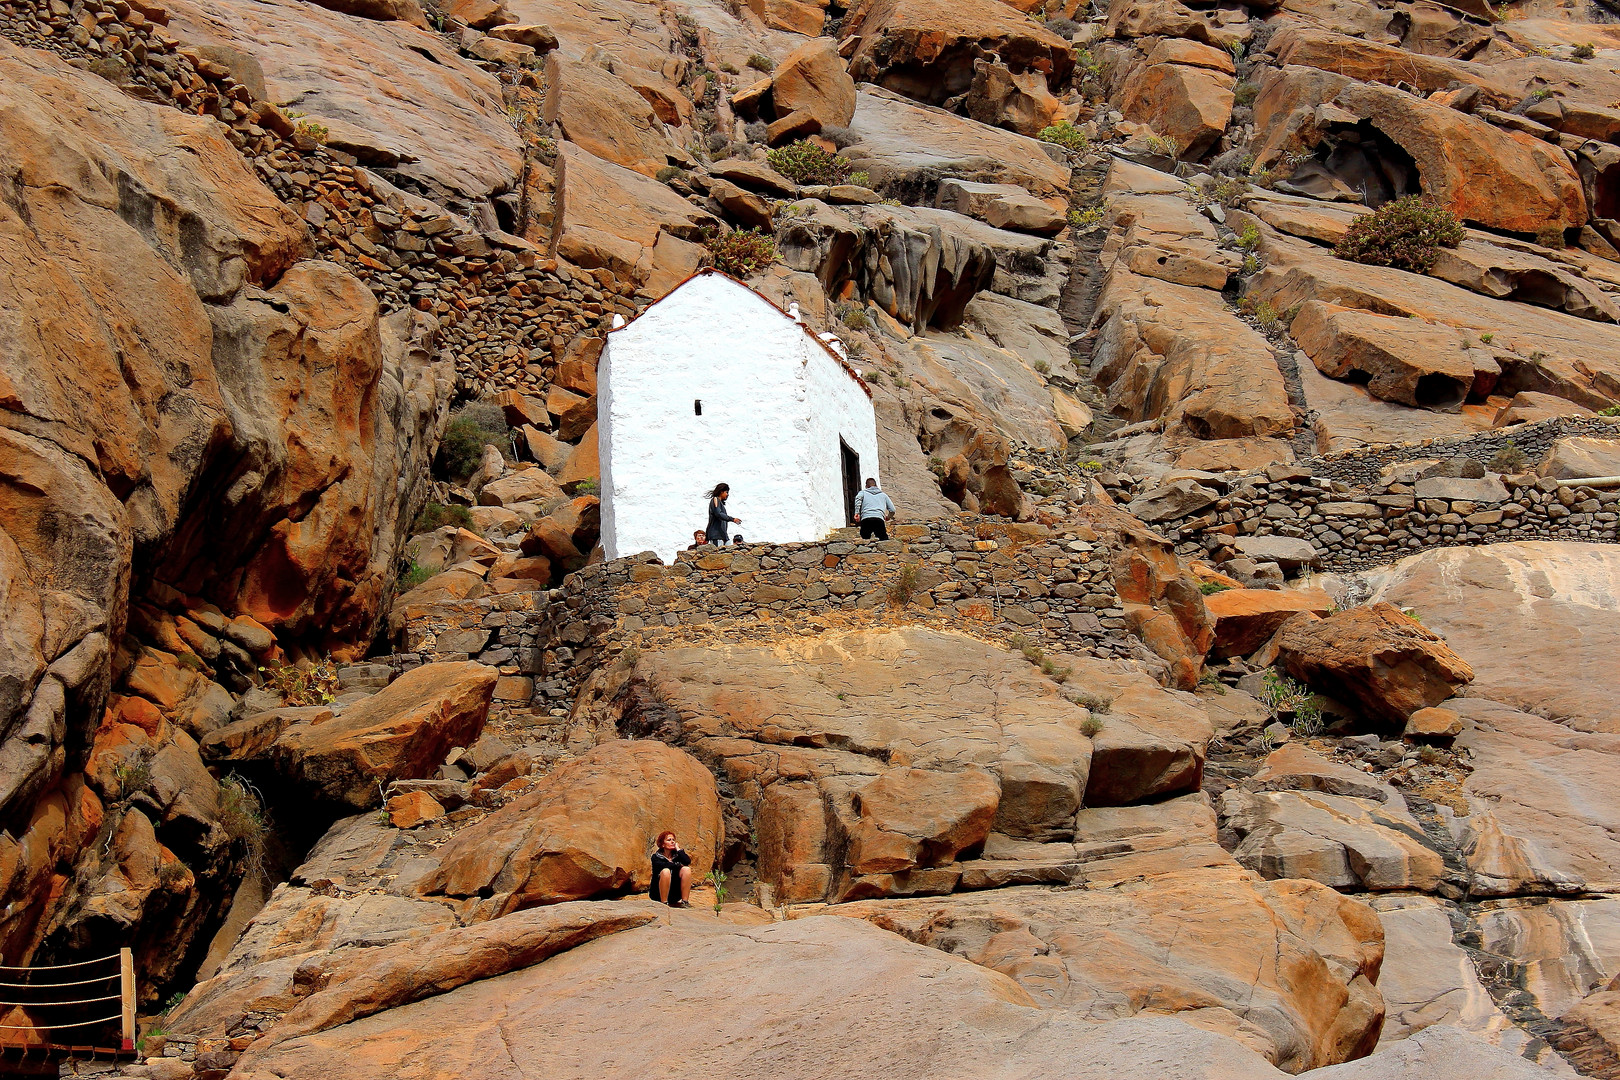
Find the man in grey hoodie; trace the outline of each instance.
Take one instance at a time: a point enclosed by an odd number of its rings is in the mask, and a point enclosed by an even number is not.
[[[864,489],[857,493],[854,502],[854,519],[859,525],[862,540],[875,536],[880,540],[888,540],[886,521],[893,518],[895,511],[894,505],[887,495],[882,492],[874,478],[866,478]]]

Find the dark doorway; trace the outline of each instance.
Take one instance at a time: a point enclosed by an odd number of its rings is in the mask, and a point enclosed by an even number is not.
[[[854,517],[855,497],[861,486],[859,456],[841,437],[840,446],[844,493],[844,522],[848,524]]]

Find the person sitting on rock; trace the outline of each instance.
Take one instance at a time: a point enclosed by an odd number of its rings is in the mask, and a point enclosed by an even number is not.
[[[860,526],[860,535],[863,540],[870,539],[875,535],[879,540],[888,540],[886,521],[895,515],[895,507],[891,500],[879,487],[875,478],[866,478],[865,486],[856,496],[854,502],[854,522]]]
[[[690,908],[691,874],[690,855],[679,846],[675,833],[665,830],[657,838],[652,857],[652,879],[649,896],[672,907]]]
[[[688,550],[695,550],[707,545],[706,533],[702,530],[695,530],[693,534],[693,543],[689,546]]]

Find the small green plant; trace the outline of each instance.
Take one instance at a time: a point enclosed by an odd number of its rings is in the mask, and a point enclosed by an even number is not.
[[[454,504],[448,505],[433,501],[429,501],[418,515],[412,526],[412,536],[434,531],[447,525],[473,532],[474,522],[469,508]]]
[[[1485,345],[1490,345],[1494,339],[1494,332],[1486,332],[1481,334],[1480,335],[1480,342]]]
[[[755,229],[746,228],[723,234],[713,230],[705,234],[702,242],[711,254],[716,268],[735,277],[745,278],[762,271],[776,261],[777,253],[773,236]]]
[[[1290,725],[1292,732],[1302,737],[1314,737],[1320,733],[1323,727],[1323,720],[1320,708],[1314,701],[1306,699],[1295,704],[1293,719]]]
[[[1401,613],[1407,618],[1421,626],[1422,620],[1418,612],[1412,608],[1402,608]]]
[[[127,800],[148,786],[152,778],[152,761],[150,756],[144,752],[134,758],[122,761],[114,766],[114,778],[118,785],[118,798]]]
[[[291,664],[284,663],[274,667],[259,667],[265,688],[281,696],[285,704],[292,706],[328,705],[335,699],[338,682],[336,666],[330,659],[311,663]]]
[[[579,481],[573,485],[573,493],[576,497],[580,496],[595,495],[599,494],[599,485],[596,478],[587,478]]]
[[[1431,745],[1425,745],[1418,750],[1418,758],[1419,762],[1426,765],[1441,765],[1445,760],[1445,756],[1439,748]]]
[[[724,73],[731,75],[738,75],[740,72],[736,65],[729,62],[725,62],[720,65],[720,70]]]
[[[1218,695],[1224,696],[1226,692],[1226,687],[1221,681],[1217,673],[1212,669],[1206,668],[1201,674],[1198,681],[1198,687],[1207,689]]]
[[[485,445],[504,446],[508,440],[508,430],[500,408],[491,403],[475,402],[465,406],[453,414],[447,426],[438,451],[439,464],[445,476],[454,481],[465,481],[480,466]]]
[[[307,119],[298,121],[295,126],[295,135],[305,137],[312,140],[318,144],[324,144],[329,136],[329,128],[316,122]]]
[[[1083,132],[1067,120],[1061,120],[1044,128],[1036,136],[1041,141],[1051,143],[1072,151],[1083,153],[1089,149],[1089,140]]]
[[[230,839],[242,845],[245,869],[253,873],[261,869],[269,832],[263,801],[258,792],[250,783],[233,772],[219,783],[219,823]]]
[[[1610,406],[1598,411],[1596,415],[1607,417],[1611,417],[1620,416],[1620,405]]]
[[[747,67],[769,74],[776,68],[776,62],[766,55],[755,53],[746,60]]]
[[[728,877],[721,868],[716,867],[707,874],[704,880],[713,885],[715,892],[715,898],[713,906],[717,919],[720,915],[728,892],[725,883]]]
[[[1252,253],[1245,255],[1239,271],[1240,276],[1247,277],[1257,272],[1262,268],[1263,264],[1258,255]]]
[[[1147,147],[1150,153],[1157,156],[1175,158],[1179,156],[1180,148],[1178,141],[1173,136],[1161,136],[1156,134],[1148,136]]]
[[[1040,662],[1040,667],[1043,673],[1048,677],[1059,683],[1064,683],[1073,672],[1072,667],[1059,665],[1047,657]]]
[[[870,188],[871,184],[871,180],[869,172],[862,170],[857,170],[850,173],[846,180],[847,183],[856,186]]]
[[[1270,334],[1279,330],[1283,324],[1283,319],[1268,301],[1261,300],[1257,302],[1245,299],[1243,306],[1254,318],[1265,333]]]
[[[1238,66],[1242,64],[1245,58],[1247,47],[1247,43],[1240,40],[1234,40],[1228,44],[1228,49],[1232,56],[1233,60],[1234,66]]]
[[[767,151],[767,161],[772,168],[783,176],[801,185],[836,185],[848,182],[852,171],[849,161],[827,151],[820,146],[806,139]]]
[[[1524,471],[1528,463],[1527,455],[1510,440],[1499,449],[1490,458],[1487,467],[1492,471],[1503,474],[1518,473]]]
[[[1244,226],[1237,236],[1236,242],[1240,248],[1251,252],[1258,248],[1261,241],[1260,231],[1256,223],[1250,222]]]
[[[874,324],[872,317],[865,304],[855,301],[840,301],[835,308],[835,314],[842,325],[852,330],[863,330],[870,329]]]
[[[1108,714],[1111,710],[1113,700],[1111,696],[1097,693],[1076,687],[1069,687],[1064,690],[1063,695],[1069,701],[1089,710],[1093,714],[1098,716]]]
[[[1390,202],[1372,213],[1357,217],[1336,246],[1335,253],[1342,258],[1367,264],[1389,266],[1426,274],[1433,267],[1441,248],[1456,247],[1466,236],[1456,214],[1420,196],[1412,195]]]
[[[1320,731],[1320,711],[1312,699],[1311,693],[1307,687],[1286,675],[1282,675],[1273,670],[1268,670],[1263,677],[1263,684],[1260,698],[1274,720],[1286,712],[1298,720],[1303,709],[1308,719],[1313,716],[1317,731]]]
[[[1584,60],[1593,58],[1596,51],[1594,45],[1586,42],[1575,47],[1572,54],[1576,58]]]
[[[1234,90],[1234,102],[1240,106],[1250,106],[1258,96],[1258,87],[1254,82],[1245,80],[1237,85]]]
[[[1230,176],[1220,176],[1206,183],[1202,190],[1195,191],[1195,200],[1201,206],[1218,204],[1229,207],[1234,206],[1248,191],[1250,186],[1248,182],[1238,177]]]
[[[908,607],[918,591],[918,583],[921,566],[916,563],[906,563],[899,568],[894,579],[888,587],[886,594],[887,601],[891,607]]]
[[[1207,581],[1200,584],[1199,588],[1201,593],[1206,596],[1229,590],[1234,586],[1221,582]]]
[[[416,588],[437,575],[440,571],[421,566],[413,561],[410,566],[401,573],[398,582],[397,591],[402,594]]]
[[[655,174],[655,179],[661,183],[667,183],[672,180],[680,178],[685,175],[685,171],[677,166],[671,165],[665,165],[657,170]]]
[[[1104,729],[1104,722],[1098,715],[1091,715],[1081,721],[1080,728],[1081,733],[1088,738],[1095,738]]]
[[[1049,374],[1051,369],[1049,364],[1046,360],[1037,359],[1032,366],[1036,372],[1044,376]]]
[[[1097,205],[1082,210],[1078,209],[1071,209],[1067,216],[1068,225],[1077,233],[1090,231],[1103,223],[1107,210],[1105,206]]]

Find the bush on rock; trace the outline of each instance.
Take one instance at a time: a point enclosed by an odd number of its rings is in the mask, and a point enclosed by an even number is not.
[[[1334,250],[1340,258],[1373,265],[1383,265],[1423,273],[1432,269],[1441,247],[1456,247],[1464,238],[1464,230],[1456,215],[1420,196],[1410,195],[1386,204],[1372,213],[1356,218]]]
[[[767,161],[775,171],[800,185],[836,185],[848,181],[852,167],[848,161],[807,140],[803,140],[768,151]]]
[[[714,232],[705,235],[703,243],[711,254],[716,268],[734,277],[746,278],[761,271],[775,262],[777,255],[773,237],[754,229],[739,229],[725,234]]]

